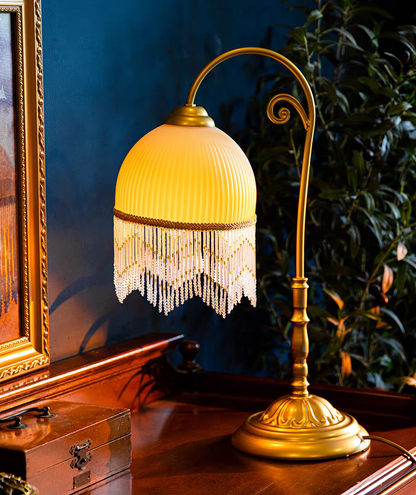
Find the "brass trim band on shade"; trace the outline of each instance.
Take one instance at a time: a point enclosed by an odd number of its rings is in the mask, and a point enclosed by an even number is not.
[[[114,207],[113,210],[114,216],[122,220],[139,224],[169,229],[181,230],[204,231],[227,231],[240,229],[249,227],[255,224],[257,219],[256,215],[250,219],[245,221],[229,223],[192,223],[178,222],[142,217],[122,212],[118,210]]]

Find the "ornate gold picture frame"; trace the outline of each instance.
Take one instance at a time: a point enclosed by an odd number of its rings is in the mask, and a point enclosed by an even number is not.
[[[49,364],[49,343],[48,320],[46,228],[44,125],[41,10],[40,0],[0,0],[0,382]]]

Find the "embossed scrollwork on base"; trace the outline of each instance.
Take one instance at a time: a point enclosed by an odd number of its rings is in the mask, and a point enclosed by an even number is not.
[[[310,395],[309,397],[303,398],[299,398],[291,396],[286,396],[281,398],[269,406],[269,408],[263,413],[259,419],[260,422],[271,426],[281,427],[304,428],[311,428],[334,425],[340,423],[345,417],[326,400],[320,397]]]

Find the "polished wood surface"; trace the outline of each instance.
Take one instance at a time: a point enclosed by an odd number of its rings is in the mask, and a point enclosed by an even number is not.
[[[20,476],[36,487],[42,495],[62,495],[74,492],[74,486],[81,486],[94,483],[128,468],[131,460],[131,431],[130,410],[124,409],[107,408],[91,405],[52,401],[48,403],[55,417],[47,418],[38,418],[32,412],[22,417],[28,428],[17,430],[8,429],[6,425],[0,426],[0,465],[4,471]],[[71,448],[84,445],[88,440],[90,444],[88,448],[91,458],[86,465],[79,468],[72,464],[79,459]]]
[[[127,407],[133,410],[140,408],[145,393],[141,399],[136,392],[141,389],[149,393],[150,386],[145,386],[150,379],[153,384],[156,367],[151,364],[174,350],[184,335],[160,332],[149,334],[133,339],[83,354],[52,364],[47,370],[37,373],[33,373],[22,378],[11,380],[0,386],[0,417],[8,414],[8,410],[36,401],[58,397],[62,397],[79,402],[91,403],[111,407]],[[164,390],[158,392],[153,386],[152,395],[159,398],[165,394]]]
[[[93,484],[119,473],[128,469],[131,461],[130,450],[130,436],[123,437],[91,450],[92,457],[91,464],[79,472],[72,470],[69,461],[64,461],[45,470],[28,477],[30,484],[37,487],[40,495],[65,495],[79,492],[83,485]],[[88,476],[88,484],[84,481],[74,488],[74,479],[85,474]]]
[[[83,495],[179,494],[190,495],[262,494],[337,495],[416,494],[416,473],[413,467],[390,446],[373,442],[370,450],[360,455],[326,462],[282,462],[252,457],[236,451],[230,444],[231,435],[251,413],[263,410],[275,399],[290,392],[290,384],[279,380],[201,371],[193,365],[177,371],[170,364],[166,357],[182,339],[182,335],[155,333],[54,364],[44,375],[28,375],[24,381],[15,380],[4,385],[0,391],[1,417],[38,402],[48,396],[71,401],[130,408],[133,412],[132,423],[133,462],[130,471],[118,473],[79,492]],[[313,384],[310,391],[326,398],[336,407],[355,416],[370,432],[394,441],[408,448],[416,447],[416,399],[415,395],[397,394],[375,390],[359,390]],[[392,491],[388,487],[406,473],[407,478]],[[114,448],[108,462],[120,456]],[[398,471],[390,466],[391,462],[402,463]],[[192,356],[184,355],[184,362],[194,362]],[[184,349],[196,349],[183,344]]]
[[[416,480],[416,467],[409,459],[404,456],[400,456],[365,479],[359,482],[341,495],[366,495],[369,493],[380,493],[384,495],[395,493],[400,490],[411,489],[410,493],[414,493],[414,488],[409,486]],[[414,448],[409,450],[414,456],[416,449]]]
[[[239,452],[232,447],[230,441],[231,435],[254,409],[239,410],[221,406],[220,401],[217,406],[198,405],[198,398],[183,393],[174,400],[168,399],[155,402],[132,416],[133,461],[131,468],[133,476],[132,493],[152,494],[231,495],[273,494],[282,493],[286,495],[339,495],[397,458],[397,451],[384,444],[373,442],[369,451],[347,458],[324,462],[282,462],[256,458]],[[370,423],[364,425],[374,434],[378,434],[399,443],[408,449],[416,445],[416,427],[381,432],[375,431]]]
[[[110,478],[103,481],[97,483],[78,492],[77,491],[77,495],[132,495],[132,475],[129,469],[115,475]]]

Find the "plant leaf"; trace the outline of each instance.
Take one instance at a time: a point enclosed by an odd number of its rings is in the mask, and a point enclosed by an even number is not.
[[[340,190],[328,190],[321,192],[318,196],[323,199],[333,200],[340,199],[344,199],[347,195],[346,191]]]
[[[392,285],[394,280],[394,276],[393,271],[386,263],[384,266],[384,272],[382,282],[382,291],[384,295],[388,292]]]
[[[397,340],[394,338],[389,337],[385,337],[379,334],[377,334],[377,339],[381,342],[387,345],[388,345],[398,353],[402,358],[405,362],[407,362],[403,347],[401,343]]]
[[[349,229],[350,239],[350,245],[351,257],[354,259],[360,251],[361,245],[361,237],[360,232],[357,226],[353,224],[352,224]]]
[[[337,319],[330,317],[328,317],[327,320],[335,325],[337,325],[338,327],[339,321]]]
[[[350,376],[352,372],[352,366],[351,359],[350,355],[346,352],[341,352],[341,374],[343,379],[344,379]]]
[[[397,41],[401,43],[412,52],[413,55],[416,55],[416,51],[414,46],[411,43],[407,37],[403,34],[395,32],[385,32],[387,33],[382,33],[376,37],[379,39],[382,38],[387,39],[391,39]]]
[[[408,264],[404,263],[399,263],[399,265],[397,269],[396,278],[396,286],[398,294],[404,293],[403,292],[405,288],[407,275],[407,270]]]
[[[415,387],[416,387],[416,378],[408,376],[405,376],[401,378],[402,383],[403,383],[410,386]]]
[[[351,17],[357,14],[369,13],[370,14],[377,14],[382,16],[386,18],[387,19],[393,19],[394,17],[389,13],[381,8],[368,6],[360,6],[360,7],[353,9],[350,13]]]
[[[401,321],[397,315],[393,312],[392,311],[387,309],[388,308],[380,308],[380,312],[382,312],[386,314],[392,318],[395,322],[399,328],[402,333],[402,334],[406,334],[405,328],[404,327]]]
[[[391,105],[387,113],[388,116],[392,116],[394,115],[401,114],[412,107],[411,103],[405,101],[401,101],[401,102]]]
[[[318,20],[323,18],[323,14],[318,10],[313,10],[308,16],[308,17],[305,24],[307,26]]]
[[[325,288],[324,287],[324,292],[328,294],[335,302],[336,303],[340,310],[342,310],[344,306],[344,302],[343,301],[338,294]]]
[[[401,242],[400,241],[397,250],[397,260],[399,261],[403,260],[406,256],[408,251],[405,245]]]

